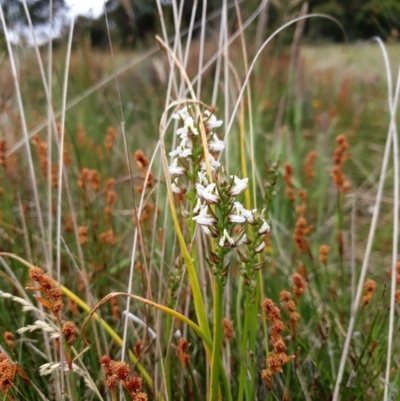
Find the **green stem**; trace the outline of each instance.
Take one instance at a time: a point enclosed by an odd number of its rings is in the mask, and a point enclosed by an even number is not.
[[[231,390],[230,382],[229,381],[226,372],[223,367],[222,359],[220,357],[220,372],[221,380],[222,380],[225,391],[224,396],[227,401],[233,401]]]
[[[214,315],[213,338],[213,342],[211,366],[211,378],[210,401],[218,401],[219,377],[219,371],[221,363],[220,352],[221,348],[222,334],[222,316],[223,294],[224,287],[219,278],[217,277],[215,281],[214,292]]]
[[[249,331],[249,347],[254,359],[256,356],[256,339],[258,323],[258,309],[255,305],[259,305],[261,300],[260,297],[261,279],[261,275],[257,274],[256,277],[256,286],[254,294],[250,299],[247,308],[249,310],[250,318],[250,327],[253,329]],[[256,371],[253,359],[252,364],[250,371],[251,377],[251,387],[246,389],[250,393],[247,393],[249,400],[255,400],[255,389]]]
[[[247,356],[247,344],[248,340],[249,326],[251,311],[251,307],[249,294],[247,291],[246,295],[245,308],[245,315],[242,334],[242,338],[240,350],[241,354],[241,363],[239,377],[239,388],[237,401],[242,401],[243,399],[245,387],[246,379],[245,372],[246,374]]]
[[[166,378],[165,379],[165,383],[167,391],[168,396],[168,400],[172,400],[171,376],[171,359],[170,352],[167,352],[167,358],[165,364],[165,374]],[[166,328],[167,338],[169,339],[168,333],[170,333],[172,324],[172,317],[169,315],[167,315]]]

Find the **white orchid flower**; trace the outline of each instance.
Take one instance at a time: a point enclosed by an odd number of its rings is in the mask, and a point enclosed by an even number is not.
[[[181,119],[185,121],[188,117],[191,117],[189,112],[189,108],[186,106],[185,106],[177,112],[173,114],[172,113],[172,118],[176,120],[181,120]]]
[[[265,245],[264,241],[261,241],[260,244],[255,247],[254,250],[255,253],[260,253],[264,250],[265,246]]]
[[[210,161],[211,172],[212,171],[213,171],[218,167],[220,166],[220,163],[217,161],[215,159],[212,155],[209,155]],[[205,171],[206,169],[206,164],[204,160],[200,163],[200,166],[201,170]]]
[[[257,230],[258,234],[263,235],[269,232],[270,228],[269,224],[264,220],[263,219],[263,223],[259,229]]]
[[[185,185],[181,183],[178,179],[175,179],[172,183],[171,185],[172,189],[173,192],[177,194],[185,194],[187,191],[187,189]]]
[[[211,183],[201,191],[199,195],[206,203],[211,204],[215,204],[219,203],[221,199],[219,194],[218,193],[215,183]]]
[[[205,123],[206,128],[210,129],[220,127],[223,123],[223,121],[221,120],[217,120],[216,116],[213,114],[211,114],[209,110],[206,110],[204,113],[205,117],[207,117],[203,119],[206,120]]]
[[[182,166],[178,165],[178,159],[174,159],[172,163],[168,168],[170,174],[173,176],[179,177],[185,175],[187,170]]]
[[[206,186],[208,185],[208,181],[207,174],[205,171],[199,171],[198,174],[198,183],[204,186]]]
[[[187,138],[183,139],[182,139],[180,144],[177,149],[176,149],[168,154],[172,157],[186,158],[191,155],[192,155],[192,152],[193,144],[191,140]]]
[[[212,134],[212,138],[208,143],[208,147],[210,151],[218,152],[222,151],[225,147],[224,142],[220,140],[216,134],[214,133]]]
[[[211,226],[216,224],[217,220],[215,216],[209,213],[208,206],[206,203],[200,210],[199,214],[196,216],[192,218],[198,224],[202,226]]]
[[[227,190],[228,195],[232,197],[237,196],[243,193],[248,187],[248,178],[245,178],[241,179],[236,176],[230,176],[233,181],[230,188]]]
[[[209,226],[202,225],[200,226],[205,234],[209,236],[212,236],[212,232],[211,231],[208,227]]]
[[[184,138],[188,137],[188,134],[191,133],[194,135],[199,135],[199,132],[195,124],[195,122],[191,116],[188,116],[184,121],[184,126],[178,129],[177,128],[176,134],[181,137]]]
[[[219,246],[224,247],[232,247],[235,245],[235,241],[230,237],[226,229],[224,229],[223,234],[219,241]]]
[[[195,208],[194,206],[193,213],[196,214],[201,211],[201,209],[204,205],[204,204],[200,198],[197,198]]]
[[[228,216],[228,220],[232,223],[243,223],[248,219],[252,217],[252,212],[251,212],[243,207],[243,205],[239,202],[234,202],[234,204]]]

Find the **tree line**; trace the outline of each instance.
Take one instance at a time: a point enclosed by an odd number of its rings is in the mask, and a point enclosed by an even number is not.
[[[347,39],[351,41],[364,40],[374,36],[379,36],[386,40],[398,40],[400,29],[400,0],[310,0],[306,1],[302,0],[269,0],[268,5],[268,16],[265,20],[264,34],[267,35],[289,18],[296,17],[305,3],[307,3],[309,13],[321,13],[329,15],[335,19],[337,23],[319,18],[313,18],[307,21],[306,32],[307,38],[312,41],[328,41],[339,42]],[[106,7],[110,31],[114,43],[125,48],[138,46],[147,37],[159,32],[159,16],[155,0],[108,0]],[[92,46],[101,48],[108,45],[108,35],[104,15],[96,20],[80,16],[76,22],[76,36],[88,37]],[[27,25],[27,19],[22,0],[0,0],[7,23],[13,29],[18,29]],[[26,2],[34,25],[39,26],[48,23],[50,13],[49,0],[31,0]],[[67,4],[65,0],[53,0],[51,13],[55,24],[67,24]],[[192,14],[194,0],[175,0],[178,7],[182,4],[182,28],[189,25]],[[258,5],[261,0],[246,0],[239,3],[244,17],[251,14]],[[167,24],[173,25],[173,13],[171,4],[172,0],[162,0],[165,15]],[[222,6],[222,0],[207,0],[207,14],[217,10]],[[203,5],[203,0],[198,0],[195,20],[200,22]],[[232,8],[231,17],[234,26],[235,13]]]

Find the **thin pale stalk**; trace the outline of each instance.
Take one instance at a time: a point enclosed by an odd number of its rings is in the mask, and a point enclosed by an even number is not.
[[[18,75],[8,31],[1,3],[0,4],[0,18],[2,23],[3,31],[8,52],[17,100],[18,107],[21,119],[21,125],[23,137],[24,137],[23,141],[26,147],[27,159],[29,171],[29,175],[34,199],[35,206],[38,218],[38,223],[41,235],[43,252],[46,262],[46,269],[48,269],[50,263],[45,242],[45,233],[37,185],[31,149],[30,148],[27,123],[25,116]]]
[[[47,234],[48,244],[49,260],[53,261],[52,234],[52,227],[53,223],[52,208],[52,179],[51,175],[52,167],[52,131],[51,122],[53,118],[52,99],[52,40],[49,40],[48,45],[47,57],[48,57],[48,67],[47,81],[49,90],[47,96],[47,118],[48,122],[47,131],[47,197],[48,209],[47,220],[48,218],[47,227]],[[49,0],[49,37],[52,37],[53,11],[53,0]],[[49,274],[52,275],[52,263],[50,263],[49,270]]]
[[[226,138],[229,134],[232,126],[235,119],[235,116],[245,91],[250,78],[251,74],[258,59],[260,55],[266,46],[281,32],[290,26],[294,24],[303,19],[306,19],[318,17],[327,19],[335,21],[335,19],[324,14],[315,13],[296,18],[288,22],[283,25],[272,34],[262,45],[259,49],[254,57],[252,62],[250,65],[237,100],[232,112],[232,116],[227,126],[226,133]],[[258,15],[261,10],[269,0],[264,0],[253,14],[254,15]],[[247,26],[247,22],[250,20],[249,18],[244,26]]]
[[[399,227],[399,150],[396,120],[396,115],[397,107],[391,109],[392,121],[392,127],[391,127],[393,146],[394,183],[393,226],[392,262],[391,283],[390,305],[387,355],[384,388],[384,401],[388,400],[391,364],[395,318],[395,302],[396,296],[397,274],[396,266],[398,255]],[[399,67],[394,104],[397,105],[400,89],[400,69]]]
[[[33,262],[32,257],[32,252],[28,235],[28,229],[26,224],[25,215],[24,210],[23,212],[23,207],[20,194],[18,192],[18,209],[20,216],[21,221],[24,240],[25,244],[25,248],[27,256],[28,261],[31,263]]]
[[[222,310],[223,304],[224,286],[217,277],[214,283],[214,307],[213,330],[213,342],[211,362],[211,376],[210,397],[210,401],[218,401],[219,379],[220,378],[219,373],[221,362],[221,354],[222,331]]]
[[[201,21],[202,21],[201,25],[200,44],[199,42],[200,49],[198,65],[198,71],[202,71],[204,53],[205,34],[206,22],[207,0],[203,0],[202,17]],[[197,91],[196,93],[197,99],[201,99],[202,74],[200,72],[199,77],[197,84]]]
[[[388,132],[383,158],[374,208],[366,247],[355,299],[351,309],[351,315],[344,344],[334,390],[332,401],[337,401],[339,397],[340,386],[343,376],[352,336],[354,330],[357,312],[359,307],[362,295],[364,282],[368,268],[371,253],[379,216],[380,207],[382,200],[383,189],[390,155],[390,151],[392,140],[392,129],[393,121],[395,114],[394,112],[397,108],[398,98],[394,103],[392,97],[392,79],[388,55],[383,43],[379,38],[375,38],[381,48],[385,64],[388,87],[388,102],[391,113],[391,120]]]
[[[70,26],[65,67],[62,100],[61,128],[60,139],[60,143],[59,164],[57,186],[58,184],[57,203],[57,211],[56,216],[57,220],[56,237],[56,261],[57,281],[61,284],[61,224],[62,208],[63,168],[64,164],[63,159],[64,155],[65,123],[67,91],[68,86],[69,68],[74,27],[74,19],[72,18]],[[65,388],[63,383],[65,378],[70,391],[70,375],[61,375],[62,383],[62,388]],[[64,345],[62,341],[60,343],[61,350],[60,355],[60,361],[62,365],[64,362]]]

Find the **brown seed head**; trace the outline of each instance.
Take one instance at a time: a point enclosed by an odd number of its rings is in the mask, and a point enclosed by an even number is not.
[[[111,391],[115,391],[116,389],[116,385],[117,381],[115,377],[116,376],[108,376],[106,380],[106,385]]]
[[[271,309],[275,306],[273,301],[271,299],[267,298],[261,302],[261,307],[264,311],[268,313]]]
[[[139,392],[141,389],[143,385],[143,381],[141,377],[135,376],[127,380],[125,383],[126,388],[129,392],[134,394]]]
[[[114,375],[115,375],[118,380],[125,380],[128,376],[130,372],[130,370],[129,365],[125,362],[117,362],[115,361],[112,366],[112,370]]]
[[[286,303],[286,307],[289,313],[290,312],[294,312],[296,309],[296,305],[294,301],[292,300],[288,300]]]
[[[62,327],[62,333],[65,338],[66,342],[70,345],[76,340],[77,334],[77,329],[74,323],[70,321],[68,321],[64,323]]]
[[[136,401],[147,401],[148,399],[147,395],[145,393],[141,392],[136,394],[135,395],[133,400]]]
[[[277,353],[281,353],[285,352],[286,348],[286,346],[283,340],[281,339],[279,339],[273,343],[273,346],[275,350]]]
[[[0,351],[0,391],[5,394],[9,391],[12,386],[15,375],[16,370],[15,366],[8,358],[6,354]]]
[[[374,292],[376,288],[376,283],[375,281],[371,279],[367,279],[364,285],[364,290],[367,292]]]
[[[307,285],[305,281],[302,276],[298,273],[294,273],[291,278],[294,285],[292,291],[294,295],[299,296],[303,294],[306,289]]]
[[[224,336],[228,341],[231,341],[233,337],[233,326],[232,321],[225,317],[222,321],[222,324]]]
[[[32,267],[34,268],[30,268],[29,273],[29,277],[34,281],[39,282],[40,278],[45,274],[43,270],[41,268],[37,267]]]
[[[289,291],[283,290],[280,293],[280,300],[281,300],[285,302],[289,301],[291,297],[291,293]]]
[[[149,164],[149,162],[143,151],[139,150],[137,150],[134,154],[134,158],[136,163],[141,171],[145,171],[147,168]]]

